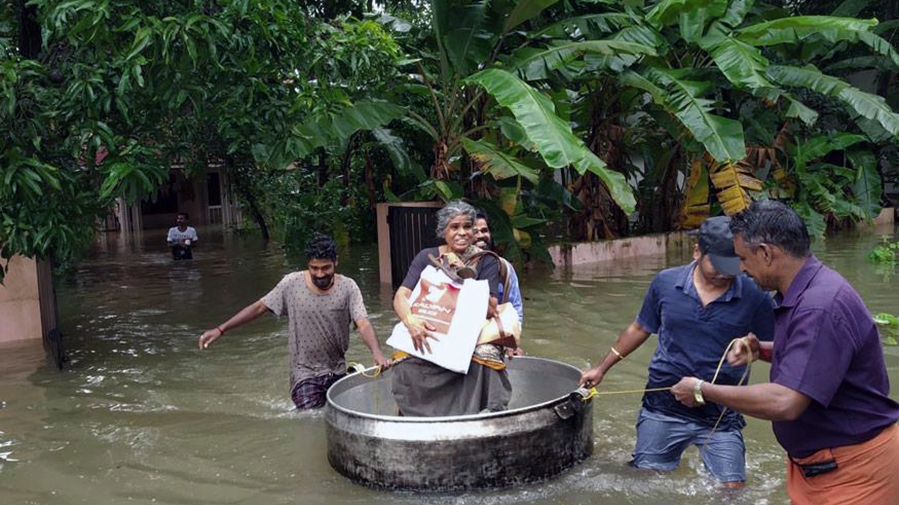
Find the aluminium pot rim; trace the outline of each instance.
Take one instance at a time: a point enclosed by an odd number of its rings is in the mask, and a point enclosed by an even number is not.
[[[559,397],[539,403],[513,409],[496,412],[450,416],[423,417],[419,416],[396,416],[366,413],[346,408],[337,404],[332,397],[332,392],[337,385],[344,381],[358,377],[355,372],[337,381],[328,390],[326,394],[328,411],[337,411],[348,416],[360,418],[399,423],[407,423],[411,424],[422,423],[453,422],[476,421],[495,419],[522,414],[547,408],[567,400],[570,392]],[[532,356],[519,356],[513,360],[529,360],[546,362],[562,366],[573,370],[580,374],[581,370],[570,364],[551,359]],[[365,370],[370,370],[376,367],[371,367]]]

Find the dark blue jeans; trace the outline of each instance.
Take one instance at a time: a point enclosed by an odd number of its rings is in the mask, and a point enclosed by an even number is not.
[[[683,418],[671,416],[641,408],[637,422],[637,441],[631,465],[640,468],[669,471],[678,467],[683,451],[691,445],[697,445],[705,467],[717,480],[723,482],[745,481],[745,447],[741,430],[717,430],[708,438],[712,428]]]

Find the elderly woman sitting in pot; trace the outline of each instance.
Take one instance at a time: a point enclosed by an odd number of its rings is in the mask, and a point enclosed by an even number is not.
[[[393,381],[393,395],[403,416],[452,416],[506,410],[511,394],[511,387],[505,367],[503,349],[493,344],[480,344],[476,349],[467,374],[460,374],[415,357],[410,357],[395,366]],[[490,299],[487,318],[494,316],[500,278],[498,262],[495,257],[483,254],[474,244],[474,228],[476,209],[463,201],[448,202],[437,214],[437,235],[446,242],[439,247],[422,250],[414,259],[402,284],[394,297],[394,307],[396,314],[409,331],[416,349],[422,352],[430,352],[429,338],[433,338],[434,326],[412,313],[409,299],[425,267],[437,263],[447,273],[465,277],[476,275],[476,279],[489,281]]]

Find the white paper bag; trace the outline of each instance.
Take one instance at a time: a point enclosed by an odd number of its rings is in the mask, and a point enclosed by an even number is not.
[[[399,350],[459,373],[467,374],[473,352],[480,332],[485,320],[490,293],[488,281],[468,279],[461,286],[452,282],[444,273],[429,265],[423,271],[410,299],[413,314],[425,320],[438,330],[431,332],[438,340],[427,339],[432,353],[416,351],[410,333],[401,321],[395,326],[387,344]]]

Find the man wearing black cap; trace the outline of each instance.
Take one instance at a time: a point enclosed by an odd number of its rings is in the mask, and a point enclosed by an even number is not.
[[[741,487],[745,479],[745,448],[741,431],[746,422],[737,412],[727,411],[721,416],[722,408],[714,404],[704,404],[693,408],[682,405],[666,390],[656,390],[673,386],[685,375],[711,381],[721,357],[731,340],[752,333],[762,340],[774,339],[773,301],[750,279],[740,273],[740,259],[735,253],[727,216],[708,218],[700,228],[691,264],[664,270],[655,276],[646,294],[638,317],[620,335],[599,365],[583,373],[580,382],[589,386],[598,386],[609,369],[639,347],[654,333],[658,335],[658,345],[650,363],[647,390],[643,398],[637,421],[637,440],[631,464],[639,469],[672,470],[678,466],[682,452],[691,445],[699,447],[705,468],[727,487]],[[745,369],[724,364],[715,383],[737,385]]]

